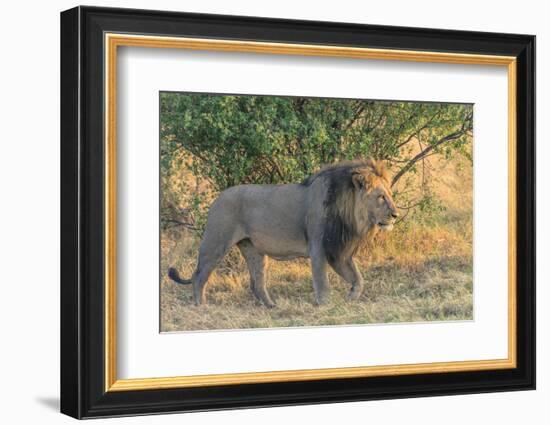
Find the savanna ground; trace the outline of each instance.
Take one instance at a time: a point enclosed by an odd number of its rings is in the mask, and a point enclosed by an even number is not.
[[[160,305],[161,332],[177,331],[382,323],[463,320],[473,319],[472,208],[472,177],[473,105],[318,98],[192,94],[166,92],[160,94],[161,202],[161,260]],[[364,278],[365,288],[360,299],[351,303],[345,299],[350,286],[329,269],[331,292],[328,304],[315,306],[309,260],[269,261],[267,287],[277,307],[269,309],[258,303],[250,290],[248,269],[238,250],[233,248],[210,277],[206,291],[207,305],[194,306],[191,285],[178,285],[167,277],[168,267],[175,267],[185,279],[192,275],[209,206],[220,191],[237,184],[259,184],[298,183],[325,164],[371,156],[388,164],[394,199],[403,217],[391,232],[378,234],[357,253],[355,259]]]
[[[473,319],[472,220],[472,182],[471,167],[458,168],[456,164],[445,162],[436,167],[442,178],[435,189],[447,208],[440,218],[427,223],[399,223],[390,233],[381,233],[355,257],[365,281],[365,291],[357,302],[348,302],[345,298],[350,286],[330,269],[331,296],[328,305],[315,306],[309,260],[296,260],[285,262],[270,260],[268,271],[268,289],[278,307],[271,309],[265,308],[255,299],[249,287],[249,277],[246,264],[235,247],[220,264],[210,278],[207,293],[208,305],[194,307],[191,286],[178,285],[166,277],[166,270],[171,266],[176,266],[183,276],[188,277],[193,273],[200,241],[193,231],[180,227],[163,230],[161,237],[161,331],[258,328],[455,320]]]

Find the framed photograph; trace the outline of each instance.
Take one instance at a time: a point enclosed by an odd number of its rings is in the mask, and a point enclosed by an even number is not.
[[[79,7],[61,13],[61,192],[62,196],[61,365],[61,412],[80,418],[535,389],[535,36],[119,9]]]

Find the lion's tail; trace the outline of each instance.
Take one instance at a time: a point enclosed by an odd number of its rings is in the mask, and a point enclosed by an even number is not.
[[[192,279],[182,279],[179,274],[179,273],[175,268],[171,267],[170,267],[168,271],[168,276],[174,281],[179,284],[183,284],[187,285],[192,283]]]

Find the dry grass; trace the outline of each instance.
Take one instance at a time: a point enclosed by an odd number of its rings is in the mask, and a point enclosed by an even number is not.
[[[277,305],[275,309],[267,309],[256,301],[249,288],[249,279],[245,264],[237,251],[233,250],[222,262],[210,278],[207,293],[208,304],[200,307],[194,307],[191,287],[178,285],[168,279],[165,272],[161,282],[162,305],[161,312],[162,331],[175,331],[209,329],[231,329],[352,324],[472,319],[472,259],[462,253],[446,255],[453,240],[460,240],[457,234],[441,240],[442,230],[416,231],[418,239],[403,252],[401,238],[397,238],[396,242],[385,241],[376,251],[384,250],[384,245],[389,252],[401,252],[398,258],[390,256],[384,260],[375,260],[372,254],[370,262],[367,255],[358,256],[358,261],[365,280],[365,291],[357,302],[349,302],[345,299],[349,286],[334,273],[330,271],[331,295],[329,304],[317,307],[314,303],[311,275],[309,261],[299,260],[288,262],[270,261],[268,283],[270,292]],[[198,242],[190,233],[180,238],[173,234],[164,236],[162,242],[162,270],[175,265],[186,277],[192,274]],[[424,250],[428,244],[433,244],[430,251]]]
[[[166,272],[169,266],[177,267],[183,276],[190,277],[193,271],[200,242],[192,232],[181,228],[162,231],[161,240],[161,331],[260,328],[402,322],[458,320],[473,320],[472,225],[472,194],[471,167],[461,171],[452,164],[446,164],[436,192],[448,209],[436,220],[425,224],[410,219],[407,226],[398,225],[393,232],[380,234],[375,242],[363,250],[356,258],[365,281],[365,290],[360,299],[350,303],[345,299],[350,286],[331,271],[329,275],[331,294],[329,303],[320,307],[314,304],[311,272],[308,259],[285,262],[269,261],[268,288],[278,307],[269,310],[258,303],[250,290],[248,271],[237,249],[233,249],[210,277],[207,289],[207,305],[194,307],[191,286],[178,285],[167,278]]]

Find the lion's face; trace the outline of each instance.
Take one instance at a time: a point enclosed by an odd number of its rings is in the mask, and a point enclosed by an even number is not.
[[[388,231],[392,230],[394,222],[399,215],[393,200],[390,186],[387,179],[374,175],[368,170],[357,170],[352,177],[356,192],[355,216],[357,221],[374,226],[378,226],[381,230]]]

